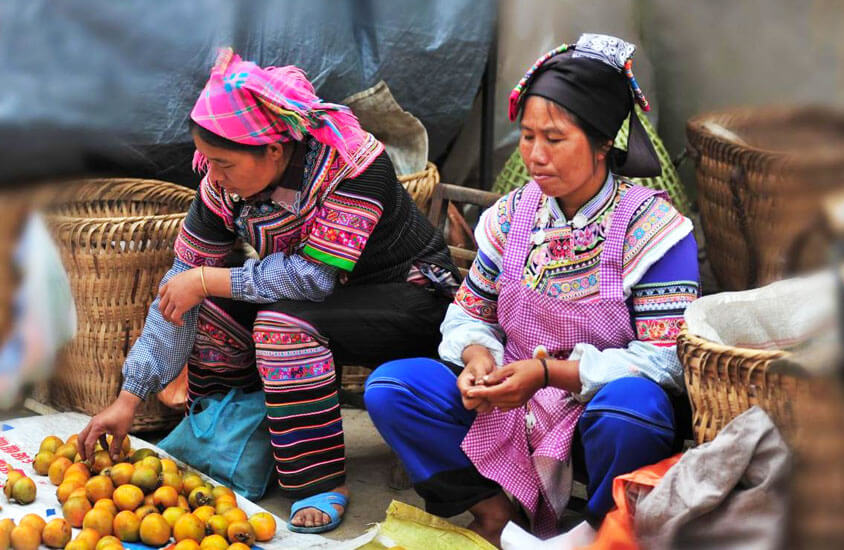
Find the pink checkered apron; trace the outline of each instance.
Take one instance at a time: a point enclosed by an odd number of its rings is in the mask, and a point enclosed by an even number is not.
[[[637,209],[649,198],[661,193],[641,187],[631,187],[611,214],[610,227],[600,255],[599,298],[576,302],[549,297],[527,287],[521,281],[530,248],[531,233],[542,194],[536,182],[530,182],[526,187],[516,209],[505,247],[498,302],[498,319],[506,334],[505,363],[532,358],[536,346],[543,345],[552,357],[565,359],[577,343],[590,343],[599,349],[625,347],[635,337],[627,305],[623,296],[622,261],[628,224]],[[573,398],[570,393],[556,388],[545,388],[538,391],[527,404],[536,422],[527,435],[525,407],[505,412],[496,409],[478,416],[460,446],[482,475],[495,481],[514,496],[531,515],[535,531],[543,537],[556,533],[557,515],[551,505],[537,470],[537,459],[547,464],[549,459],[563,468],[569,459],[572,438],[584,406]],[[568,491],[570,487],[558,487],[553,490]]]

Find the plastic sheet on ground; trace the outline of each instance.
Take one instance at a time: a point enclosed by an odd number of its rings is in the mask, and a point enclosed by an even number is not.
[[[91,417],[78,413],[61,413],[59,414],[29,417],[0,422],[0,483],[5,483],[9,469],[21,469],[35,481],[38,493],[35,502],[25,506],[3,500],[0,518],[10,517],[16,521],[28,513],[35,513],[48,520],[61,516],[61,508],[56,499],[55,488],[46,476],[39,476],[33,471],[31,462],[37,452],[41,442],[47,435],[56,435],[64,439],[83,430]],[[321,536],[292,533],[286,529],[286,522],[274,515],[278,528],[275,537],[271,541],[254,546],[254,550],[353,550],[371,541],[375,535],[374,529],[354,539],[343,541],[334,541]],[[248,515],[267,511],[238,494],[238,505]],[[132,447],[136,449],[147,447],[154,449],[162,456],[169,456],[153,445],[135,437],[131,437]],[[153,550],[151,547],[141,544],[123,543],[129,550]],[[212,479],[203,475],[206,480],[219,484]],[[74,528],[74,538],[80,530]],[[180,467],[185,468],[184,464],[179,462]]]
[[[454,525],[443,519],[427,513],[420,509],[398,501],[392,501],[388,508],[385,521],[377,525],[377,530],[372,540],[361,546],[358,550],[379,550],[400,548],[408,550],[495,550],[492,545],[475,532]]]

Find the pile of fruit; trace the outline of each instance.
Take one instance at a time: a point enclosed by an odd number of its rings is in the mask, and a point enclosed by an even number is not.
[[[222,486],[212,487],[195,472],[182,472],[172,460],[161,458],[151,449],[130,450],[128,437],[124,440],[120,457],[116,463],[99,443],[92,458],[83,462],[77,451],[77,434],[64,441],[55,436],[45,437],[33,462],[35,472],[48,477],[57,488],[56,495],[65,517],[48,521],[35,514],[27,514],[16,524],[10,519],[0,520],[0,550],[36,550],[42,542],[48,547],[69,550],[123,550],[123,542],[140,542],[157,548],[167,546],[167,550],[248,550],[255,541],[270,541],[276,532],[276,522],[271,514],[262,511],[249,517],[238,506],[233,490]],[[35,500],[36,490],[34,482],[18,469],[9,473],[4,490],[7,497],[25,505]],[[72,527],[82,530],[72,541]]]

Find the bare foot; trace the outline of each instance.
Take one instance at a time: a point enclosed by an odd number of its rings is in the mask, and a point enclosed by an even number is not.
[[[308,507],[300,510],[295,514],[291,520],[291,525],[306,527],[315,527],[325,525],[330,523],[331,519],[329,515],[313,507]],[[336,492],[349,497],[349,491],[347,485],[342,485],[332,490],[332,492]],[[345,508],[337,504],[331,504],[342,516]]]
[[[475,519],[466,527],[479,534],[495,546],[500,548],[500,539],[501,533],[508,521],[515,520],[517,516],[516,507],[502,492],[480,502],[469,509]]]

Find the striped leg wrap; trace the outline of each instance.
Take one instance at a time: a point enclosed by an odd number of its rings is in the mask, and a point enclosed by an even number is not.
[[[241,325],[225,311],[209,300],[205,300],[199,310],[197,330],[194,346],[188,359],[188,407],[195,398],[216,393],[226,393],[232,388],[241,388],[245,391],[258,391],[261,387],[261,381],[255,368],[254,346],[249,330]]]
[[[288,496],[296,498],[333,489],[345,481],[345,451],[341,417],[337,393],[333,358],[324,338],[312,326],[301,320],[278,312],[260,311],[256,318],[253,334],[258,370],[263,381],[279,484]]]

